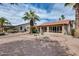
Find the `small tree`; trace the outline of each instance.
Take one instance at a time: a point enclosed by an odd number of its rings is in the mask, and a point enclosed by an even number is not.
[[[6,24],[10,24],[10,23],[6,18],[2,17],[0,19],[0,25],[2,33],[4,30],[4,25]]]

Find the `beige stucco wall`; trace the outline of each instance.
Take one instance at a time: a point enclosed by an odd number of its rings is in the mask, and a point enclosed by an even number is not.
[[[62,33],[65,34],[66,32],[64,24],[62,27]]]
[[[61,25],[62,27],[62,34],[70,34],[71,33],[71,29],[70,24],[68,25]],[[40,27],[40,33],[43,32],[42,27]],[[45,32],[49,32],[49,26],[47,26],[47,31]],[[57,27],[57,26],[56,25],[56,27]],[[57,30],[57,29],[56,28],[56,30]],[[52,31],[52,33],[53,33],[53,32]]]
[[[19,25],[15,27],[17,28],[19,32],[24,31],[25,28],[29,33],[30,29],[30,25],[28,24],[21,24],[23,25]],[[22,30],[19,28],[22,27]]]
[[[49,32],[49,26],[47,26],[47,32]]]
[[[63,25],[62,28],[62,33],[65,34],[71,34],[71,29],[70,24],[66,25]]]

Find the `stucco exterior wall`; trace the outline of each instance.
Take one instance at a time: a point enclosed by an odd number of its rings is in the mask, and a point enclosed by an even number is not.
[[[61,25],[62,29],[62,32],[61,33],[64,34],[70,34],[71,33],[71,29],[70,24],[66,25]],[[57,32],[55,33],[59,33],[58,31],[61,31],[59,27],[59,30],[57,30],[57,27],[59,26],[53,26],[51,27],[56,27],[55,31]],[[49,27],[51,26],[46,26],[47,30],[46,32],[50,32]],[[43,31],[42,27],[39,27],[40,33]],[[52,32],[53,34],[53,31]]]
[[[28,33],[30,29],[30,25],[28,24],[22,24],[15,27],[19,30],[17,31],[21,32],[28,31]]]

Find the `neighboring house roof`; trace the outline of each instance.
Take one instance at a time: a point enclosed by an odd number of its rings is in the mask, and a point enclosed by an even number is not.
[[[27,23],[18,25],[16,26],[27,25],[30,23]]]
[[[64,19],[66,20],[61,20],[54,22],[50,22],[44,23],[40,25],[38,25],[38,27],[41,26],[46,26],[57,25],[69,24],[70,22],[70,20],[68,20]]]

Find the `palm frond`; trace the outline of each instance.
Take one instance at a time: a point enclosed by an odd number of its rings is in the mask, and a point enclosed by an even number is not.
[[[65,6],[67,6],[71,3],[65,3]]]
[[[0,19],[0,24],[11,24],[6,18],[2,17]]]
[[[35,17],[36,20],[40,21],[40,18],[37,14]]]
[[[25,12],[23,19],[26,20],[30,20],[31,22],[31,19],[34,23],[37,19],[39,22],[39,17],[36,13],[35,15],[35,12],[31,10],[27,12]]]
[[[66,6],[75,7],[73,6],[77,3],[65,3],[64,6]]]
[[[28,18],[30,17],[25,16],[21,18],[25,20],[25,21],[30,19]]]

